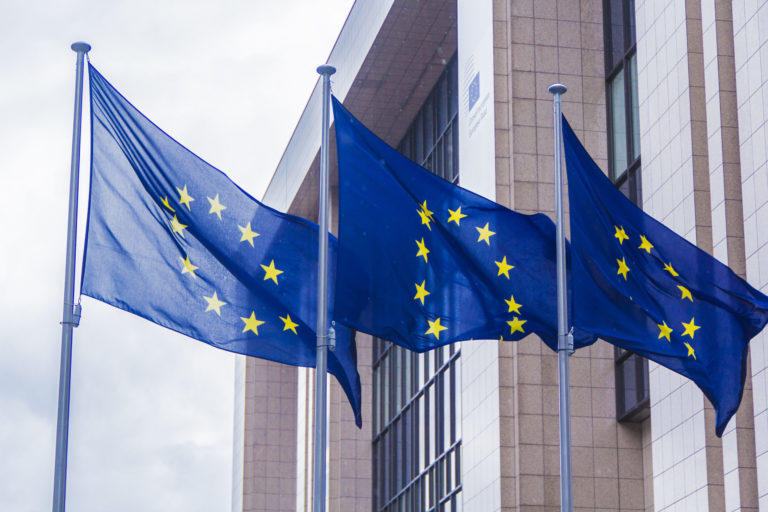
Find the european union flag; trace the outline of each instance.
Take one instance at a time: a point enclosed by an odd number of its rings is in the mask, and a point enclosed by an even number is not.
[[[738,408],[743,391],[749,340],[761,330],[768,320],[768,298],[736,275],[727,267],[646,214],[629,201],[603,174],[580,143],[563,117],[564,146],[569,184],[574,324],[614,344],[641,355],[693,380],[705,394],[716,410],[716,434],[721,436],[728,422]]]
[[[469,85],[468,92],[468,97],[469,107],[470,112],[478,100],[480,96],[480,75],[478,71],[472,80]]]
[[[297,366],[314,367],[316,350],[318,226],[303,219],[275,211],[255,200],[224,175],[172,139],[134,108],[90,65],[92,140],[91,188],[82,283],[82,293],[214,346],[229,351]],[[360,426],[361,395],[354,340],[349,329],[338,327],[336,350],[328,353],[328,367],[346,392]],[[336,240],[332,239],[328,268],[334,269]]]
[[[518,340],[532,333],[539,335],[554,349],[557,339],[555,228],[551,220],[543,214],[529,216],[514,212],[480,196],[443,180],[412,162],[382,141],[360,123],[334,97],[333,104],[338,151],[339,179],[339,245],[337,290],[335,313],[337,321],[420,352],[460,340],[481,339]],[[594,341],[594,336],[577,333],[575,346],[584,346]]]

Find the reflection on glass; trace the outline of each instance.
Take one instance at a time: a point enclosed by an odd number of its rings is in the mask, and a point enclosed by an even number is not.
[[[625,39],[623,13],[623,5],[625,0],[610,0],[611,41],[611,51],[610,56],[613,60],[608,64],[610,69],[620,62],[624,55],[625,51]]]
[[[405,398],[406,402],[412,398],[413,394],[412,379],[413,369],[412,364],[413,366],[412,352],[408,350],[404,350],[404,356],[405,360],[404,369],[404,375],[405,383],[404,381]]]
[[[403,375],[401,363],[402,354],[404,350],[400,347],[393,347],[394,366],[393,377],[394,386],[393,415],[398,413],[403,405],[402,400],[402,393]]]
[[[383,429],[389,421],[391,419],[389,401],[389,385],[390,380],[389,375],[389,353],[382,358],[381,367],[383,369],[381,381],[385,383],[382,390],[382,417],[381,428]]]
[[[420,472],[422,470],[426,467],[426,434],[425,429],[421,427],[425,424],[425,397],[422,393],[418,400],[418,418],[419,416],[418,430],[419,442],[417,448],[419,460],[418,468]]]
[[[422,162],[424,153],[423,152],[424,143],[423,138],[423,118],[419,116],[414,122],[413,127],[413,131],[415,138],[413,146],[413,154],[410,156],[413,161],[418,162]]]
[[[611,101],[611,136],[612,164],[613,178],[616,179],[621,176],[627,167],[627,139],[625,99],[624,80],[624,71],[622,68],[609,84]]]
[[[628,12],[627,21],[628,38],[627,39],[628,43],[628,47],[636,41],[635,13],[635,0],[628,0],[627,3]]]
[[[427,379],[427,376],[425,372],[426,356],[423,352],[418,355],[418,361],[419,379],[418,383],[419,387],[423,387]]]
[[[436,457],[435,451],[437,442],[435,438],[436,434],[435,424],[436,412],[435,389],[435,384],[428,386],[428,424],[427,428],[429,437],[429,460],[434,461]]]
[[[423,151],[424,156],[432,153],[432,146],[435,142],[434,123],[434,105],[431,96],[424,106],[424,135],[423,144],[424,142]]]
[[[373,395],[372,419],[373,425],[373,432],[378,434],[379,430],[379,405],[380,401],[379,396],[380,391],[379,382],[379,368],[374,366],[373,370],[372,379],[374,384]],[[376,343],[374,340],[374,344]]]
[[[441,451],[445,451],[451,444],[451,427],[453,416],[453,403],[455,400],[449,386],[456,382],[451,378],[450,373],[444,373],[442,381],[443,381],[442,391],[443,401],[442,413],[443,417],[443,431],[441,432],[442,442]]]
[[[631,136],[631,149],[632,147],[631,160],[634,161],[640,154],[640,139],[639,116],[639,108],[637,80],[637,64],[636,53],[629,59],[629,76],[630,96]]]

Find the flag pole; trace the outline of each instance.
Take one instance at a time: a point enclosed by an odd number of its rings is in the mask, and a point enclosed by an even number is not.
[[[320,169],[318,198],[319,202],[318,222],[319,228],[318,287],[318,302],[316,364],[314,448],[313,487],[313,512],[324,512],[326,501],[326,454],[327,432],[327,352],[329,345],[327,318],[328,275],[327,262],[329,224],[328,220],[329,198],[329,150],[330,76],[337,70],[328,64],[317,67],[317,71],[322,77],[322,131]]]
[[[561,150],[562,138],[561,97],[567,90],[566,85],[554,84],[547,89],[554,97],[554,151],[555,173],[556,232],[557,280],[558,325],[559,410],[560,430],[560,476],[561,512],[572,512],[573,504],[571,463],[570,401],[569,392],[569,356],[573,349],[573,336],[569,333],[568,320],[564,220],[562,158]]]
[[[73,129],[71,169],[68,214],[67,241],[65,275],[65,286],[63,304],[62,337],[57,423],[55,465],[54,483],[53,512],[64,512],[65,508],[70,392],[72,344],[73,328],[79,324],[80,306],[74,304],[75,259],[79,173],[84,59],[86,53],[92,48],[86,42],[76,42],[71,45],[71,49],[77,53],[76,70],[75,105]]]

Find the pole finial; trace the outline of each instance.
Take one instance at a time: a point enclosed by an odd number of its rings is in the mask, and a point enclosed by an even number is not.
[[[80,41],[72,44],[71,47],[72,50],[79,53],[86,53],[90,51],[91,50],[91,46],[87,43]]]
[[[548,89],[549,92],[554,95],[563,94],[567,91],[567,87],[564,85],[559,83],[555,83],[555,84],[550,85]]]
[[[316,71],[321,75],[325,76],[329,76],[335,73],[336,72],[336,68],[330,65],[322,65],[318,67],[317,67]]]

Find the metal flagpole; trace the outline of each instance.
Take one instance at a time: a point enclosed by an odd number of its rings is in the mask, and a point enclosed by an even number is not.
[[[71,170],[69,200],[64,296],[63,303],[62,337],[58,406],[53,507],[53,512],[63,512],[65,507],[69,415],[72,344],[73,328],[79,324],[80,306],[74,304],[75,259],[79,173],[84,59],[85,55],[91,48],[89,44],[82,42],[77,42],[71,45],[71,49],[77,53],[76,74],[75,107],[73,129]]]
[[[562,160],[561,149],[562,141],[561,98],[568,88],[561,84],[553,84],[547,90],[554,95],[554,149],[555,171],[556,230],[557,280],[558,325],[559,405],[560,433],[560,468],[561,512],[571,512],[573,508],[571,461],[570,406],[569,387],[569,356],[573,349],[573,336],[569,333],[568,320],[564,220]]]
[[[319,185],[319,212],[318,217],[319,231],[317,342],[315,401],[313,494],[313,512],[324,512],[326,501],[326,454],[327,432],[327,352],[329,345],[327,318],[327,301],[328,279],[327,259],[329,223],[328,219],[329,197],[329,148],[330,76],[337,70],[328,64],[317,67],[317,71],[322,77],[322,134]]]

